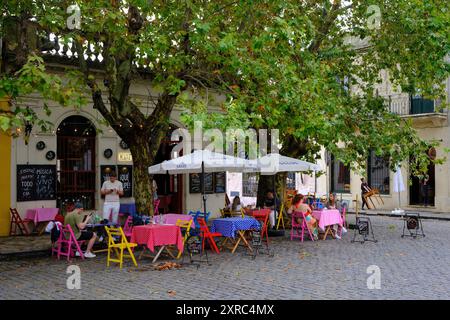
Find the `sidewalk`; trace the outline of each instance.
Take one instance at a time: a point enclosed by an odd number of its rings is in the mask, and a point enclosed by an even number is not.
[[[406,213],[420,213],[421,218],[426,219],[432,219],[437,220],[450,221],[450,213],[444,212],[431,212],[427,211],[419,210],[404,209]],[[379,216],[398,217],[402,217],[402,214],[394,213],[390,210],[374,209],[376,210],[370,210],[358,211],[359,215],[364,216],[373,216],[377,215]],[[349,210],[347,214],[355,214],[355,210]]]

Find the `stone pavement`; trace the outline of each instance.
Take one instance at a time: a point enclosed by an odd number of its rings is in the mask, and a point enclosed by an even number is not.
[[[81,269],[81,290],[67,289],[66,262],[47,257],[0,262],[0,299],[201,299],[368,299],[450,299],[450,231],[450,222],[427,220],[423,222],[426,238],[400,238],[403,222],[397,218],[371,216],[377,243],[351,243],[353,229],[341,240],[330,240],[314,242],[306,241],[302,244],[299,240],[291,241],[287,238],[272,238],[271,246],[275,252],[275,257],[259,256],[254,260],[244,254],[243,247],[233,255],[227,252],[219,255],[209,254],[211,266],[202,265],[199,269],[188,265],[178,270],[157,271],[152,269],[150,260],[140,260],[138,269],[129,264],[122,270],[115,266],[107,268],[105,255],[99,255],[96,259],[75,262]],[[377,265],[381,271],[381,289],[367,289],[367,267]]]

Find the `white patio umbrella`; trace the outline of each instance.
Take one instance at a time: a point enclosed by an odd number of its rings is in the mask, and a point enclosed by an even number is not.
[[[149,174],[173,174],[196,173],[202,173],[202,185],[201,183],[204,212],[206,216],[206,199],[204,177],[204,173],[226,171],[242,172],[246,169],[250,168],[255,164],[249,163],[248,160],[206,150],[197,150],[192,153],[170,160],[163,161],[162,163],[149,167]]]
[[[285,156],[275,153],[271,153],[266,155],[255,160],[249,160],[246,164],[246,172],[259,172],[264,175],[273,175],[280,172],[291,172],[320,171],[321,167],[317,164]]]
[[[285,156],[275,153],[271,153],[259,158],[255,160],[250,160],[246,163],[246,167],[245,172],[259,172],[263,175],[273,175],[273,187],[275,198],[275,204],[277,200],[277,194],[275,188],[275,175],[280,172],[301,172],[312,171],[316,172],[321,170],[320,165],[305,161]]]
[[[402,171],[401,173],[401,169],[397,164],[393,179],[394,185],[393,191],[398,193],[399,206],[399,210],[401,206],[400,195],[401,192],[405,191],[405,187],[403,182]]]

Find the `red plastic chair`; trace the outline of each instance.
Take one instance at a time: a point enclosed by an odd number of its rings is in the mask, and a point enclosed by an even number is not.
[[[217,246],[214,238],[217,237],[221,237],[222,235],[221,233],[217,232],[212,233],[209,229],[204,218],[198,218],[197,220],[199,224],[200,228],[200,235],[203,239],[202,244],[202,250],[204,250],[204,246],[207,239],[208,240],[210,244],[212,249],[218,254],[220,254],[220,252]]]
[[[268,228],[268,222],[271,209],[260,209],[262,210],[257,210],[252,212],[252,216],[261,223],[261,239],[264,239],[264,235],[266,238],[267,247],[269,245]]]
[[[306,220],[305,214],[302,212],[295,212],[295,210],[292,214],[292,219],[291,224],[292,224],[290,237],[291,235],[291,241],[295,238],[300,238],[303,243],[305,230],[307,231],[307,234],[312,241],[314,241],[314,238],[312,234],[307,225]],[[298,219],[302,219],[301,220],[300,224],[297,220]],[[301,229],[301,234],[300,232]]]
[[[19,214],[16,208],[10,208],[11,217],[10,226],[10,236],[17,235],[30,235],[30,232],[29,232],[25,223],[30,224],[28,223],[34,222],[30,219],[22,219]],[[19,229],[20,233],[18,231]]]
[[[61,228],[59,237],[54,248],[52,248],[52,256],[55,252],[57,254],[57,258],[59,261],[61,256],[66,256],[69,263],[71,257],[74,257],[76,252],[78,252],[81,258],[84,259],[84,255],[81,249],[81,245],[86,241],[77,241],[70,225],[67,225]]]
[[[128,215],[128,216],[124,224],[123,231],[128,241],[130,241],[132,233],[133,223],[133,219],[131,215]]]

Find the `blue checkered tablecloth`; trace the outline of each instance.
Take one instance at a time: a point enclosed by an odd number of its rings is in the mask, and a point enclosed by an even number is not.
[[[230,218],[221,218],[213,220],[210,228],[211,232],[217,232],[221,233],[224,237],[228,237],[235,238],[236,232],[241,230],[260,229],[260,224],[257,220],[252,217],[234,217]]]

